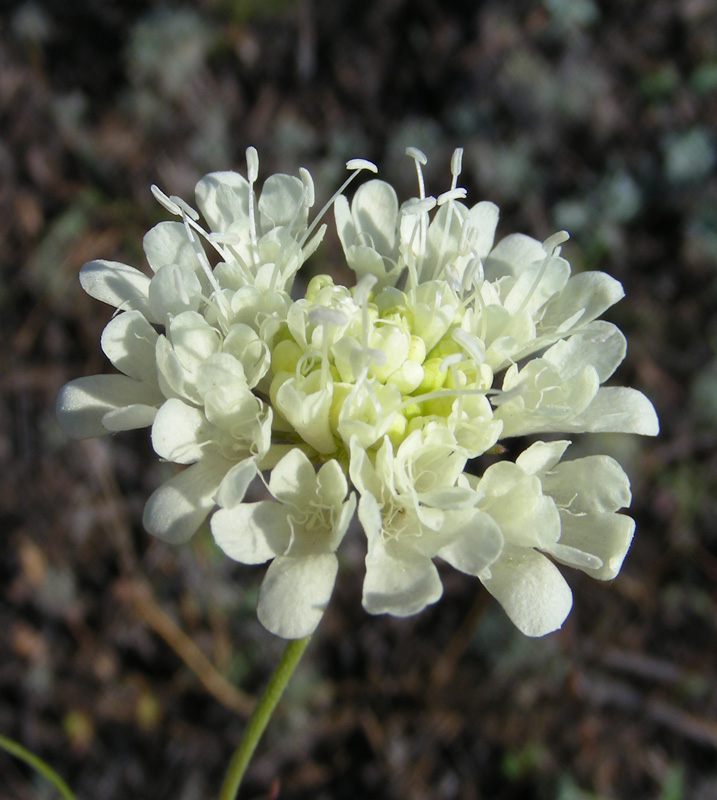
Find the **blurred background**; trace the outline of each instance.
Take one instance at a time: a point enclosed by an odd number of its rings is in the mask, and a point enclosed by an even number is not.
[[[110,369],[98,344],[112,310],[82,293],[76,275],[83,262],[97,256],[142,266],[141,234],[167,215],[149,193],[151,182],[192,202],[194,183],[207,171],[244,168],[244,149],[258,147],[262,175],[308,167],[316,180],[319,206],[342,180],[346,158],[369,157],[405,200],[415,192],[415,174],[404,148],[412,144],[426,151],[428,192],[447,190],[452,148],[465,147],[463,182],[472,202],[488,198],[501,206],[499,237],[518,230],[542,239],[562,227],[573,235],[563,251],[576,269],[602,269],[622,281],[627,297],[607,314],[628,336],[629,352],[613,382],[638,387],[654,401],[663,429],[656,441],[614,435],[581,439],[569,453],[606,452],[618,458],[632,477],[637,535],[619,579],[605,586],[566,569],[576,599],[563,630],[540,640],[523,639],[475,580],[446,570],[444,599],[414,619],[369,618],[360,606],[363,549],[359,536],[346,543],[336,595],[249,771],[242,797],[293,800],[708,800],[717,796],[717,148],[717,8],[708,0],[493,0],[165,0],[3,0],[0,14],[0,730],[50,762],[84,800],[213,798],[250,706],[281,652],[281,644],[256,622],[255,603],[264,568],[241,567],[219,553],[206,532],[177,550],[150,539],[141,526],[142,504],[167,473],[151,451],[146,430],[85,443],[68,442],[54,420],[54,397],[63,382]],[[0,800],[34,800],[55,796],[28,769],[0,752]],[[331,270],[341,251],[331,239],[311,263],[315,271]]]

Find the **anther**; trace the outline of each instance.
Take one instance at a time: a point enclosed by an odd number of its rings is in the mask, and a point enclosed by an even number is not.
[[[559,254],[560,250],[559,246],[568,240],[570,236],[568,232],[563,230],[555,233],[546,239],[542,244],[544,251],[551,256],[556,256]]]
[[[462,166],[463,148],[456,148],[452,154],[451,163],[451,167],[450,167],[452,176],[456,179],[460,174],[462,170]]]
[[[258,151],[252,145],[246,149],[247,177],[250,184],[255,183],[258,177],[259,165],[259,160]]]

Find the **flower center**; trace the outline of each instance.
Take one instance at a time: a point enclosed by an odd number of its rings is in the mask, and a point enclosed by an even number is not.
[[[358,436],[364,447],[378,446],[387,434],[396,448],[409,434],[435,420],[454,427],[464,415],[464,398],[477,395],[483,399],[492,386],[493,373],[484,362],[480,344],[460,328],[464,308],[444,280],[422,285],[421,293],[388,287],[373,295],[374,275],[364,276],[352,292],[334,284],[330,276],[320,275],[311,280],[304,300],[294,304],[299,313],[290,316],[277,337],[271,357],[271,402],[280,415],[277,423],[283,431],[293,428],[293,434],[325,454],[346,453],[352,436]]]

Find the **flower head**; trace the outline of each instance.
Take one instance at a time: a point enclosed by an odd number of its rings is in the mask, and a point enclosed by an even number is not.
[[[355,286],[338,286],[328,274],[313,277],[302,297],[292,298],[295,275],[324,238],[323,211],[310,222],[315,190],[309,173],[270,176],[258,192],[258,155],[247,150],[247,178],[233,172],[212,173],[197,183],[195,208],[152,187],[157,200],[178,220],[158,223],[143,239],[152,277],[118,262],[94,261],[82,267],[81,282],[87,293],[119,309],[102,336],[103,351],[122,374],[81,378],[66,385],[58,398],[58,417],[68,433],[78,438],[149,425],[156,454],[185,468],[150,496],[143,519],[149,531],[171,542],[185,542],[208,517],[215,540],[230,557],[247,564],[271,562],[259,595],[259,618],[268,629],[285,638],[303,637],[315,629],[332,592],[338,568],[337,551],[356,509],[367,543],[363,604],[370,613],[415,614],[443,593],[436,558],[480,579],[524,633],[536,637],[560,627],[572,604],[571,593],[554,561],[606,580],[616,575],[632,538],[634,522],[619,511],[630,503],[629,483],[620,466],[605,455],[562,462],[569,441],[536,442],[513,461],[504,458],[476,475],[481,455],[502,450],[501,440],[522,435],[615,431],[655,435],[659,427],[652,404],[636,389],[603,386],[625,356],[625,339],[616,327],[596,318],[623,295],[621,284],[602,272],[573,274],[560,249],[568,235],[561,231],[543,242],[516,233],[494,244],[499,209],[487,201],[468,207],[460,185],[461,150],[453,154],[450,188],[436,198],[425,193],[422,152],[409,147],[418,178],[418,196],[400,204],[391,185],[375,179],[362,184],[350,202],[339,192],[332,200],[338,234]],[[245,502],[250,485],[264,481],[272,499]],[[358,160],[349,162],[350,178],[374,165]]]

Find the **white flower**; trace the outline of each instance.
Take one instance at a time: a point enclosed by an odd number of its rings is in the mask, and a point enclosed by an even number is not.
[[[80,271],[84,290],[119,310],[102,335],[102,349],[120,373],[72,380],[60,393],[57,413],[66,432],[79,438],[147,425],[157,455],[183,469],[150,496],[143,515],[146,529],[169,542],[185,542],[208,517],[215,539],[232,558],[249,564],[271,561],[260,594],[258,615],[267,628],[283,637],[302,637],[314,630],[332,593],[338,567],[336,552],[356,507],[367,541],[363,604],[369,612],[409,616],[437,600],[442,592],[436,558],[482,581],[524,633],[538,636],[560,627],[572,604],[571,593],[554,560],[605,580],[617,574],[633,534],[633,521],[617,512],[631,501],[627,479],[617,463],[603,455],[561,463],[567,442],[536,442],[514,461],[502,459],[474,477],[482,455],[502,451],[501,440],[522,435],[614,431],[656,435],[659,426],[652,404],[638,390],[604,385],[625,357],[626,341],[616,327],[597,318],[623,295],[621,284],[602,272],[573,275],[559,248],[568,235],[561,231],[542,242],[519,233],[494,242],[499,209],[490,202],[464,205],[460,149],[452,157],[450,188],[435,198],[427,192],[422,172],[425,155],[409,147],[418,178],[418,196],[400,204],[391,185],[374,179],[359,188],[350,202],[340,194],[359,170],[377,171],[368,161],[349,161],[350,178],[311,222],[315,191],[309,173],[269,176],[259,192],[257,151],[248,148],[246,178],[234,172],[212,172],[196,184],[197,210],[153,187],[154,196],[177,220],[158,223],[142,242],[152,276],[117,262],[92,261]],[[321,242],[327,227],[319,223],[331,204],[345,258],[357,278],[355,287],[337,286],[329,275],[315,275],[299,299],[290,296],[296,273]],[[244,502],[251,484],[267,474],[273,501]]]
[[[356,440],[352,441],[350,475],[360,494],[358,514],[368,539],[364,588],[364,606],[370,613],[389,613],[399,616],[413,615],[441,597],[442,585],[432,558],[441,557],[462,571],[477,575],[494,562],[501,552],[503,537],[497,525],[489,515],[472,508],[473,494],[461,479],[466,457],[440,428],[432,428],[424,435],[417,431],[400,445],[396,454],[387,436],[372,461]]]
[[[228,495],[229,485],[220,487],[217,499],[221,509],[212,516],[211,529],[217,543],[232,558],[245,564],[258,564],[273,559],[261,587],[258,610],[260,621],[273,633],[286,638],[300,638],[311,634],[321,618],[334,586],[338,565],[335,551],[343,538],[356,506],[356,499],[353,493],[346,497],[348,489],[346,478],[339,464],[333,460],[325,462],[317,472],[305,454],[300,449],[292,449],[272,470],[268,488],[277,501],[242,502]]]
[[[635,525],[630,517],[616,513],[631,502],[628,477],[614,460],[606,456],[595,456],[559,463],[570,441],[536,442],[519,456],[515,464],[501,463],[491,466],[477,483],[476,491],[483,495],[478,505],[496,520],[505,538],[505,547],[495,562],[477,576],[498,600],[516,626],[528,636],[541,636],[560,627],[572,607],[572,594],[560,572],[543,553],[547,553],[560,562],[577,568],[601,580],[613,579],[619,571],[632,539]]]

